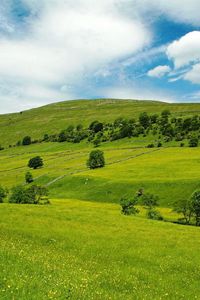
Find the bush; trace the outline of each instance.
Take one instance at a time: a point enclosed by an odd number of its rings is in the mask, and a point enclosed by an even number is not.
[[[6,198],[7,194],[8,193],[6,189],[4,189],[1,185],[0,187],[0,203],[3,203],[4,199]]]
[[[137,203],[137,198],[129,199],[125,197],[122,197],[120,201],[121,209],[121,213],[125,215],[129,215],[134,214],[134,215],[139,213],[139,211],[135,206]]]
[[[36,156],[36,157],[30,159],[28,163],[28,167],[35,169],[36,169],[43,166],[43,161],[41,157],[40,156]]]
[[[105,162],[104,155],[103,151],[98,150],[95,150],[91,151],[91,152],[89,156],[89,160],[87,162],[87,166],[91,169],[100,168],[105,166]]]
[[[4,150],[4,146],[3,148],[0,144],[0,151]]]
[[[25,136],[22,141],[22,145],[30,145],[31,143],[31,137],[29,136]]]
[[[158,210],[153,209],[149,209],[147,212],[147,217],[148,219],[157,220],[161,220],[159,221],[163,220],[163,218],[161,214]]]
[[[28,182],[28,184],[33,182],[33,177],[31,173],[29,172],[28,171],[25,175],[25,180],[27,184]]]

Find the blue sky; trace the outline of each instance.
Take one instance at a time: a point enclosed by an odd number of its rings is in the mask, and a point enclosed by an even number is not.
[[[160,100],[171,102],[200,102],[200,0],[103,0],[99,1],[89,0],[1,0],[0,7],[0,113],[19,111],[53,102],[74,99],[110,98]]]

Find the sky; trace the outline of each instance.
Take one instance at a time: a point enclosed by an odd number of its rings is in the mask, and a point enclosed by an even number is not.
[[[169,102],[200,102],[200,0],[194,0],[94,0],[0,0],[0,113],[16,112],[63,100],[105,98],[158,100]]]

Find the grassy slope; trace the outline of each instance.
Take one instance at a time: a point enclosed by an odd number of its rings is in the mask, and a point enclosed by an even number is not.
[[[167,207],[172,207],[174,201],[185,197],[189,197],[194,190],[200,186],[199,180],[200,174],[199,161],[200,153],[200,148],[184,148],[176,147],[155,149],[139,148],[134,148],[131,140],[125,140],[106,144],[101,147],[104,151],[107,164],[105,168],[96,170],[88,170],[86,167],[86,161],[93,146],[83,143],[74,145],[67,143],[47,143],[22,147],[13,148],[0,152],[0,161],[1,165],[0,174],[0,184],[9,188],[14,185],[23,183],[25,174],[28,170],[27,163],[30,158],[37,155],[43,156],[44,162],[44,167],[40,169],[31,171],[38,184],[47,184],[58,178],[60,179],[49,186],[50,192],[50,196],[56,198],[72,198],[86,200],[105,202],[118,202],[121,196],[126,195],[133,196],[138,189],[142,187],[147,191],[159,195],[161,205]]]
[[[65,128],[70,124],[76,125],[80,123],[86,125],[97,119],[104,121],[112,121],[120,116],[125,117],[137,117],[140,112],[146,111],[150,113],[157,113],[166,108],[171,110],[175,115],[200,113],[200,104],[169,104],[161,102],[125,100],[78,100],[74,101],[67,101],[49,105],[39,108],[26,111],[21,114],[19,113],[4,115],[0,115],[0,144],[4,145],[15,144],[20,139],[21,139],[26,135],[30,135],[34,138],[41,138],[45,133],[54,134]]]
[[[103,204],[66,200],[55,200],[51,206],[45,207],[9,205],[5,204],[0,206],[0,292],[0,299],[18,299],[22,300],[33,299],[72,299],[76,300],[101,299],[155,299],[200,299],[199,277],[200,267],[199,249],[200,245],[200,233],[198,228],[178,225],[155,221],[149,221],[140,217],[125,217],[121,215],[118,206],[111,204]]]

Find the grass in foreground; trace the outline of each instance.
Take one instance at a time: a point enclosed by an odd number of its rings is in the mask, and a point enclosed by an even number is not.
[[[146,220],[142,217],[126,217],[120,214],[119,205],[85,202],[74,200],[54,200],[51,205],[47,207],[0,204],[0,299],[18,299],[22,300],[47,299],[129,299],[200,299],[199,277],[200,267],[199,249],[200,245],[200,232],[198,228],[178,225],[162,222]]]

